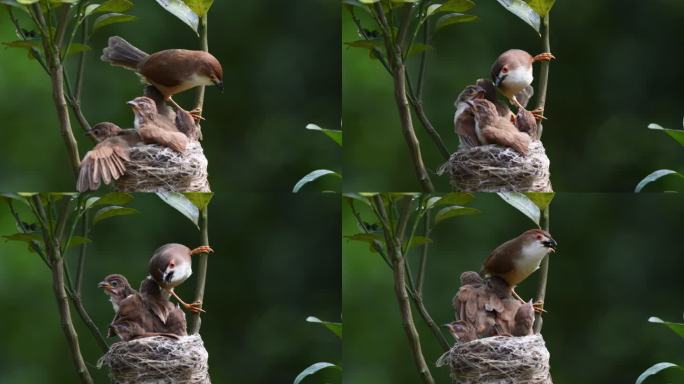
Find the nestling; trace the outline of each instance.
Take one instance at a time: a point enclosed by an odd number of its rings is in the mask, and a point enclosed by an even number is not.
[[[189,143],[188,137],[179,131],[175,124],[166,117],[157,113],[157,108],[154,101],[148,97],[142,96],[128,102],[133,110],[135,118],[134,125],[143,140],[146,144],[158,144],[170,148],[179,153],[184,153]]]
[[[475,129],[478,140],[481,144],[495,144],[511,148],[517,152],[524,156],[528,154],[531,140],[528,135],[520,132],[509,119],[499,116],[494,104],[485,99],[477,99],[475,100],[466,102],[471,106],[474,115],[475,123]]]

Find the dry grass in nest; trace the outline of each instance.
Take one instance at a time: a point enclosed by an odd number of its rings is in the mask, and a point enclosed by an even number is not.
[[[134,384],[150,383],[160,384],[165,383],[209,384],[210,380],[208,370],[208,354],[199,335],[183,336],[178,340],[161,336],[150,337],[132,340],[127,342],[118,342],[112,345],[109,350],[97,363],[98,368],[105,366],[109,367],[111,381],[117,384]]]
[[[540,334],[521,337],[498,336],[479,339],[464,343],[458,343],[438,359],[436,366],[440,367],[448,365],[451,369],[453,382],[457,384],[552,384],[549,361],[550,355]]]
[[[116,181],[116,189],[123,192],[160,192],[164,191],[181,192],[210,192],[207,168],[208,162],[203,152],[202,146],[196,141],[191,141],[188,145],[185,153],[181,154],[169,148],[153,144],[147,145],[140,145],[130,148],[130,161],[126,163],[126,172],[125,176]]]
[[[438,175],[448,174],[451,180],[451,184],[456,191],[467,192],[507,192],[511,191],[524,192],[552,192],[549,167],[550,163],[541,141],[533,141],[530,145],[528,155],[522,156],[511,148],[494,145],[486,145],[469,148],[461,148],[450,157],[449,161],[442,165],[438,171]]]

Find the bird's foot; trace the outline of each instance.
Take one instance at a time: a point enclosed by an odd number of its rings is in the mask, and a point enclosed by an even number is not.
[[[548,52],[545,52],[534,56],[533,60],[534,62],[539,61],[550,61],[554,59],[555,59],[555,57],[552,53]]]
[[[195,121],[195,123],[199,123],[200,121],[205,120],[202,116],[202,108],[198,107],[190,111],[187,112],[192,116]]]
[[[184,303],[183,302],[183,307],[188,310],[189,310],[194,313],[198,313],[203,312],[201,313],[206,313],[206,311],[202,309],[202,303],[201,301],[197,301],[190,304]]]
[[[543,107],[539,107],[535,109],[531,111],[530,111],[534,117],[536,121],[540,122],[540,121],[548,119],[543,115],[544,110]]]
[[[543,300],[539,300],[532,304],[533,308],[536,313],[547,313],[546,309],[545,311],[544,308],[544,302]]]
[[[213,253],[214,251],[211,247],[207,245],[203,245],[191,250],[191,255],[207,253]]]

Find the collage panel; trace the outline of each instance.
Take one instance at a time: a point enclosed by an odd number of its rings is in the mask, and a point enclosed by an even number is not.
[[[89,382],[77,373],[60,310],[68,312],[83,362],[93,382],[180,383],[262,383],[291,382],[313,363],[324,362],[339,365],[341,358],[341,340],[315,319],[339,324],[341,310],[339,228],[339,201],[334,196],[237,193],[190,195],[188,201],[169,195],[162,198],[153,194],[3,194],[0,218],[0,304],[3,308],[3,328],[7,330],[0,348],[0,382],[9,384]],[[207,262],[198,347],[193,331],[197,325],[193,311],[174,306],[180,301],[156,296],[144,284],[149,275],[163,287],[174,285],[183,275],[187,279],[173,291],[186,303],[194,303],[202,276],[202,258]],[[111,278],[112,273],[123,275],[134,289],[140,292],[144,305],[135,306],[134,294],[118,302],[117,317],[112,307],[123,283]],[[316,375],[329,383],[341,382],[339,371],[327,368]],[[198,213],[192,206],[209,200],[207,222],[195,222]],[[50,240],[57,236],[57,248],[64,251],[61,259],[42,238],[47,233]],[[167,313],[165,324],[145,325],[160,314]],[[207,255],[191,253],[207,243],[213,251]],[[173,303],[169,312],[156,312],[161,303]],[[178,323],[186,322],[189,336],[174,340],[184,331]],[[141,337],[150,332],[173,333],[169,336]],[[65,289],[61,294],[55,293],[58,275]],[[188,278],[182,260],[190,262],[192,274]],[[163,251],[168,243],[176,243],[176,250]],[[67,219],[62,236],[60,223],[64,213]],[[85,235],[80,228],[84,220],[89,224]],[[46,212],[38,221],[34,212]],[[55,266],[62,259],[63,270]],[[202,231],[208,231],[205,243]]]
[[[501,191],[542,192],[633,192],[641,180],[660,169],[680,171],[683,149],[666,134],[681,136],[682,113],[679,86],[683,81],[680,65],[684,54],[677,36],[684,34],[684,4],[667,0],[648,2],[611,0],[597,2],[500,0],[496,1],[432,1],[402,2],[344,1],[342,24],[342,113],[348,138],[343,160],[346,172],[345,191],[433,191],[497,192]],[[682,190],[681,177],[653,177],[658,180],[644,191]],[[543,118],[531,131],[529,113],[543,106]],[[479,99],[480,107],[468,106],[469,99]],[[528,112],[521,112],[520,101]]]
[[[557,194],[553,196],[534,196],[526,201],[519,195],[476,194],[468,195],[453,193],[444,195],[404,194],[347,194],[343,208],[343,309],[346,332],[343,352],[345,383],[551,383],[576,383],[634,383],[649,367],[662,362],[677,363],[683,340],[676,334],[683,312],[680,304],[682,262],[679,230],[684,212],[680,195]],[[544,278],[544,262],[539,271],[525,269],[533,255],[536,236],[540,236],[539,247],[550,247],[540,255],[549,254],[540,337],[530,333],[537,330],[539,313],[534,310]],[[646,381],[655,383],[680,382],[682,375],[675,369],[669,369]],[[515,299],[507,283],[519,284],[515,290],[525,303]],[[537,230],[541,211],[540,225],[549,232]]]
[[[144,95],[158,102],[154,123],[175,132],[170,140],[157,131],[143,137],[123,135],[125,142],[106,145],[104,151],[117,150],[124,170],[115,169],[110,179],[129,176],[124,184],[102,177],[100,188],[132,192],[170,190],[181,192],[214,191],[291,191],[295,183],[310,171],[319,168],[335,168],[341,155],[334,144],[305,129],[308,124],[339,130],[340,79],[339,38],[339,4],[322,0],[301,0],[288,5],[286,18],[274,10],[270,2],[187,1],[192,9],[179,0],[170,1],[88,0],[39,2],[46,25],[66,14],[65,33],[62,50],[63,84],[55,84],[50,64],[51,50],[42,47],[41,30],[48,29],[36,24],[37,12],[36,1],[7,0],[0,5],[0,70],[0,111],[5,129],[0,130],[0,176],[3,191],[71,191],[77,189],[73,159],[83,160],[106,137],[91,134],[99,122],[110,122],[124,129],[134,128],[135,107],[126,103]],[[200,120],[188,119],[174,104],[191,113],[199,104],[198,87],[181,91],[195,84],[207,85]],[[339,179],[319,180],[322,189],[339,189]],[[159,93],[146,87],[145,83],[161,88],[163,96],[174,96],[163,106]],[[61,90],[65,100],[55,99],[53,89]],[[117,49],[124,45],[120,38],[137,49]],[[214,59],[198,51],[207,46]],[[175,115],[184,115],[184,124],[173,119]],[[206,46],[202,42],[205,35],[203,24],[206,20]],[[199,16],[209,7],[207,18]],[[92,171],[84,174],[97,179]],[[195,64],[194,58],[207,58]]]

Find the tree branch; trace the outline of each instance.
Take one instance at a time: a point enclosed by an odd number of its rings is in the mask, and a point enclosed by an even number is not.
[[[201,50],[208,52],[209,47],[208,46],[208,13],[200,18],[200,42]],[[205,86],[200,86],[197,91],[196,98],[196,108],[202,109],[204,104],[205,92]]]
[[[537,107],[543,109],[545,106],[548,86],[548,82],[550,63],[549,61],[544,61],[541,63],[539,85],[537,91],[538,96]],[[549,14],[541,19],[542,27],[542,38],[543,52],[551,53],[549,31]],[[539,133],[539,137],[541,138],[543,128],[540,120],[538,123]]]
[[[401,251],[401,247],[396,237],[392,237],[390,229],[385,226],[383,231],[389,255],[393,265],[394,290],[398,302],[404,330],[408,339],[414,362],[423,382],[427,384],[433,384],[435,383],[422,352],[419,335],[412,318],[411,307],[405,281],[405,259]],[[382,217],[386,219],[387,215],[380,194],[373,196],[373,203]],[[380,220],[385,223],[388,220]]]
[[[549,268],[549,254],[547,254],[542,261],[540,268],[540,276],[537,291],[535,298],[535,302],[544,302],[547,284]],[[549,232],[550,221],[549,206],[542,213],[542,227],[545,231]],[[543,323],[542,313],[540,312],[535,314],[534,331],[535,334],[540,333]]]
[[[208,258],[208,253],[204,253],[199,255],[198,270],[198,276],[195,297],[195,302],[203,302],[205,288]],[[208,207],[205,207],[202,212],[201,239],[201,245],[209,246],[208,229]],[[201,318],[199,313],[193,313],[191,316],[191,322],[192,322],[190,334],[198,334],[201,326]]]

